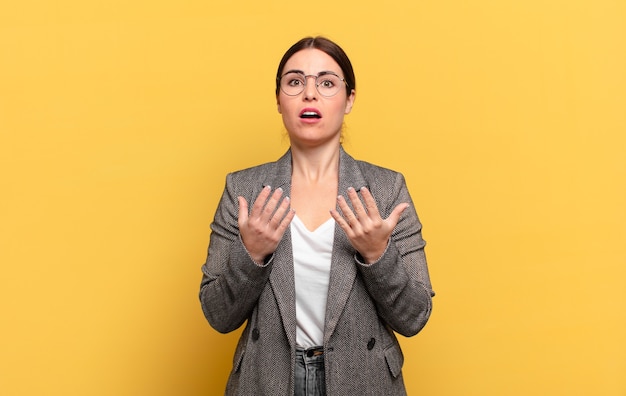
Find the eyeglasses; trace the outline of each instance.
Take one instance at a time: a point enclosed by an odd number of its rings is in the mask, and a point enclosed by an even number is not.
[[[280,79],[280,88],[287,96],[296,96],[302,93],[306,86],[308,78],[312,76],[315,80],[315,87],[320,95],[326,97],[331,97],[340,92],[344,85],[348,85],[343,78],[332,72],[322,72],[317,75],[306,75],[300,72],[293,71],[285,73]]]

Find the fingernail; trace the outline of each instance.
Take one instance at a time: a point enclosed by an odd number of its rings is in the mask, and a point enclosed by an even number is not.
[[[267,190],[271,190],[271,186],[270,185],[266,185],[264,188]]]
[[[355,190],[354,189],[353,187],[348,187],[348,191],[350,192]]]
[[[283,192],[283,189],[280,187],[275,190],[278,192]]]

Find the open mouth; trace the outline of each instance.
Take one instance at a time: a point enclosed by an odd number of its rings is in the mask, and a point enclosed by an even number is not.
[[[318,119],[322,118],[321,114],[317,110],[313,109],[304,109],[304,110],[300,112],[300,118],[307,119]]]

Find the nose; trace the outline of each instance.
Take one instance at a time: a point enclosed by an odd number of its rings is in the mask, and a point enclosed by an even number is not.
[[[316,98],[317,92],[316,82],[317,80],[317,76],[313,75],[308,75],[310,76],[305,76],[306,80],[306,82],[303,93],[304,93],[304,99],[307,100],[312,100]]]

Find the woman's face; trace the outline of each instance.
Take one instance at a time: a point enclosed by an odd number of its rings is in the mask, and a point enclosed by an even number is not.
[[[316,88],[314,77],[306,77],[306,85],[301,93],[291,97],[280,89],[277,98],[278,110],[282,117],[292,145],[307,146],[318,146],[331,141],[339,141],[344,115],[350,113],[355,97],[354,89],[348,97],[343,81],[338,93],[330,97],[322,96]],[[306,49],[295,53],[285,64],[281,75],[291,72],[296,71],[307,76],[316,76],[325,72],[332,72],[344,79],[343,73],[339,65],[328,55],[322,51],[315,49]]]

